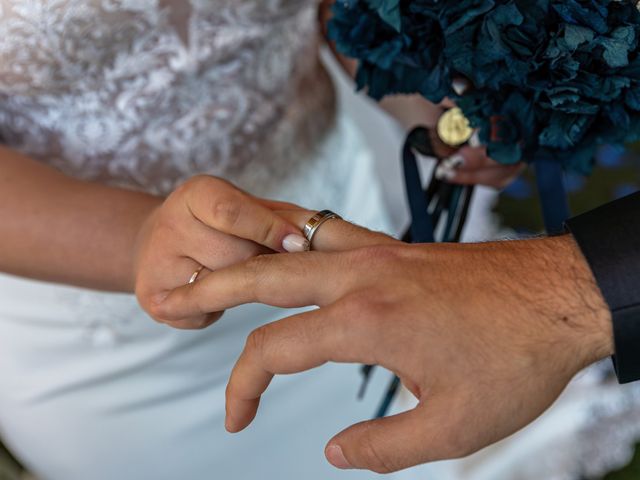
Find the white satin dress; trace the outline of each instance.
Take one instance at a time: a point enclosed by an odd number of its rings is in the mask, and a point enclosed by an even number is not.
[[[74,177],[165,195],[181,182],[199,172],[221,176],[256,195],[295,202],[314,208],[330,208],[368,227],[385,230],[389,224],[370,155],[351,120],[337,108],[332,83],[318,61],[317,3],[313,0],[0,0],[0,135],[4,143]],[[371,472],[340,473],[325,463],[323,444],[343,427],[371,416],[380,397],[372,393],[364,403],[356,400],[360,379],[358,367],[331,365],[304,375],[277,378],[265,397],[258,419],[246,432],[233,436],[224,431],[224,394],[227,378],[250,330],[290,313],[254,304],[228,312],[214,327],[198,332],[178,331],[156,324],[142,312],[133,296],[98,292],[0,275],[0,436],[40,480],[214,480],[372,478]]]

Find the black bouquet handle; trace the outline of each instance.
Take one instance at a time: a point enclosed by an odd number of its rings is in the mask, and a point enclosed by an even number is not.
[[[411,227],[402,239],[409,243],[460,242],[465,222],[467,218],[474,190],[474,186],[465,186],[452,184],[435,178],[435,168],[428,186],[424,191],[417,160],[418,155],[433,157],[439,162],[444,160],[437,155],[430,138],[429,131],[422,126],[414,129],[408,134],[403,147],[402,158],[407,195],[411,214]]]

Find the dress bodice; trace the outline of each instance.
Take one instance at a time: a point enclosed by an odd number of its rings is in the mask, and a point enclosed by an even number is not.
[[[197,173],[209,173],[233,179],[259,163],[276,177],[311,152],[333,122],[333,91],[329,79],[319,63],[317,49],[317,6],[315,0],[0,0],[0,136],[6,144],[77,177],[167,194],[179,182]]]

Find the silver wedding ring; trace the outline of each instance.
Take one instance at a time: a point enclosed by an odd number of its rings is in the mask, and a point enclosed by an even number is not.
[[[312,248],[312,241],[319,228],[326,222],[330,220],[335,219],[341,220],[342,218],[337,214],[329,210],[323,210],[314,215],[305,225],[303,231],[304,236],[305,236]]]

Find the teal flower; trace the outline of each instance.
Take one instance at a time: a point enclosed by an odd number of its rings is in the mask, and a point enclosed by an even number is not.
[[[640,14],[633,0],[338,0],[329,32],[344,53],[360,60],[357,83],[375,98],[394,93],[419,93],[436,103],[446,96],[456,99],[480,134],[493,158],[503,163],[530,162],[543,158],[561,162],[566,169],[587,173],[591,170],[595,151],[600,145],[630,142],[640,138]],[[456,95],[451,86],[455,77],[465,77],[473,87],[461,97]]]

